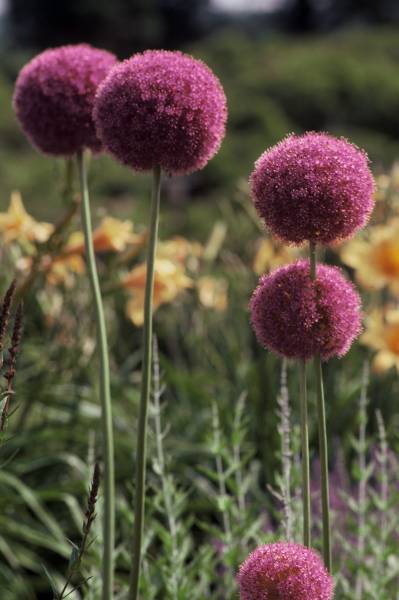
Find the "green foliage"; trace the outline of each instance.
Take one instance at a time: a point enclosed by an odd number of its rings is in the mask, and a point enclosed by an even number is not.
[[[250,267],[262,229],[251,211],[245,181],[254,161],[265,148],[289,132],[321,127],[349,136],[367,149],[376,163],[387,164],[398,152],[399,122],[396,32],[384,32],[296,40],[276,38],[250,40],[227,33],[193,49],[217,71],[225,86],[230,108],[228,135],[219,154],[203,172],[183,181],[181,196],[166,178],[160,237],[179,234],[206,243],[215,222],[221,222],[228,232],[220,253],[206,265],[206,274],[225,277],[229,283],[228,308],[223,314],[204,309],[193,295],[187,294],[172,305],[162,306],[155,318],[162,371],[154,395],[150,419],[148,497],[146,509],[145,554],[141,593],[146,600],[161,598],[176,600],[212,598],[223,600],[237,597],[234,575],[240,562],[255,545],[284,535],[286,478],[282,473],[277,398],[280,393],[280,361],[257,346],[248,323],[248,299],[257,279]],[[94,329],[88,303],[88,284],[82,276],[75,287],[53,287],[50,297],[42,275],[26,300],[26,329],[6,443],[1,447],[0,494],[0,587],[3,600],[51,598],[51,588],[63,589],[72,544],[79,544],[92,464],[98,454],[99,409],[96,389],[90,384],[97,381]],[[350,517],[343,523],[338,512],[334,518],[336,568],[339,572],[336,599],[354,598],[358,564],[355,550],[360,529],[366,545],[362,574],[366,583],[364,599],[392,600],[399,582],[394,529],[398,527],[396,482],[390,480],[396,464],[390,469],[388,498],[380,492],[397,444],[399,380],[393,371],[370,380],[368,412],[371,418],[378,407],[384,416],[391,453],[383,443],[382,427],[369,417],[366,442],[359,441],[358,397],[362,387],[362,365],[369,355],[357,346],[348,356],[325,366],[328,422],[331,441],[338,439],[341,455],[333,442],[331,457],[332,473],[342,454],[349,483],[343,494]],[[122,598],[127,586],[132,526],[134,455],[140,371],[141,331],[126,321],[124,310],[125,297],[116,287],[116,261],[103,256],[99,261],[104,291],[111,352],[117,475],[117,599]],[[20,188],[26,205],[38,219],[56,220],[63,202],[64,165],[33,152],[18,129],[11,108],[11,86],[5,75],[0,82],[0,143],[1,211],[5,209],[11,189]],[[96,217],[106,211],[144,224],[147,217],[149,184],[146,176],[136,176],[104,156],[92,161],[91,190],[97,206]],[[301,499],[299,494],[297,373],[289,364],[288,383],[291,406],[291,444],[292,458],[290,506],[294,538],[300,540]],[[101,500],[89,550],[82,563],[85,600],[100,598]],[[13,276],[18,253],[1,248],[1,290]],[[359,527],[359,515],[364,507],[358,499],[358,486],[362,481],[367,487],[367,522]],[[310,393],[311,449],[316,454],[315,399]],[[55,318],[49,314],[50,300],[61,307]],[[373,568],[382,556],[386,569]],[[386,524],[385,537],[381,538],[381,521]],[[362,453],[367,466],[359,466]],[[378,459],[371,454],[377,444]]]

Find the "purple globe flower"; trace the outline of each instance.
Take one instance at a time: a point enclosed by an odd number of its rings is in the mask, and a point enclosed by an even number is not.
[[[225,132],[225,124],[227,115],[226,100],[222,86],[210,69],[202,62],[180,52],[160,51],[147,51],[142,54],[137,54],[114,68],[98,90],[94,113],[98,134],[106,148],[121,162],[137,170],[147,170],[157,166],[172,174],[182,174],[201,169],[218,150]]]
[[[346,280],[338,268],[318,264],[316,281],[311,280],[309,261],[298,261],[261,277],[250,302],[251,321],[258,340],[263,346],[284,357],[307,360],[319,352],[323,360],[336,356],[340,357],[345,354],[361,330],[360,299],[352,284]]]
[[[333,580],[325,568],[318,554],[313,550],[298,544],[285,542],[279,542],[260,546],[249,555],[240,568],[238,578],[240,589],[240,600],[331,600],[333,596]]]
[[[34,147],[47,154],[69,156],[86,147],[96,152],[101,150],[101,143],[97,137],[92,115],[95,94],[98,86],[117,61],[116,57],[107,51],[94,48],[86,44],[62,46],[44,51],[23,67],[17,79],[13,101],[15,112],[24,132]]]
[[[275,236],[286,242],[299,245],[306,240],[323,244],[330,244],[350,237],[366,223],[372,211],[374,183],[368,164],[367,154],[343,138],[339,139],[324,133],[308,133],[301,136],[290,135],[278,144],[261,155],[250,178],[251,191],[258,213]]]

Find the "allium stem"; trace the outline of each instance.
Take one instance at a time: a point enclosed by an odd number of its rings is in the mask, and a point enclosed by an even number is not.
[[[322,512],[323,538],[323,556],[325,565],[329,572],[332,573],[332,563],[330,525],[329,492],[328,463],[328,454],[327,435],[324,391],[321,358],[320,353],[317,353],[314,358],[316,385],[318,424],[321,482]],[[310,242],[310,270],[312,279],[316,280],[316,264],[317,260],[315,243]]]
[[[303,542],[306,547],[311,547],[311,514],[310,491],[310,476],[309,453],[308,409],[307,404],[306,361],[299,361],[300,373],[300,405],[301,427],[302,483],[303,522]]]
[[[143,354],[141,392],[138,427],[136,458],[135,499],[133,545],[132,564],[128,600],[137,600],[138,596],[141,560],[141,550],[143,533],[144,517],[145,488],[146,453],[148,410],[151,384],[152,340],[153,296],[155,261],[158,231],[160,204],[161,170],[158,166],[153,169],[153,184],[151,206],[151,216],[147,255],[147,267],[144,310],[143,347]]]
[[[111,600],[113,596],[113,557],[115,533],[115,513],[114,498],[115,494],[114,483],[114,453],[109,364],[105,321],[99,281],[92,238],[92,230],[86,166],[84,153],[80,151],[77,155],[77,159],[81,191],[81,215],[84,234],[87,265],[94,303],[100,363],[100,387],[102,438],[104,467],[104,495],[103,546],[103,562],[102,567],[103,579],[102,600]]]

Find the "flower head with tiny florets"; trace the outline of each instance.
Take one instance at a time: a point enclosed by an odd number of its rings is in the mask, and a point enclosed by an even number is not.
[[[218,150],[224,135],[227,112],[225,95],[218,79],[204,63],[180,52],[160,51],[139,53],[114,68],[98,90],[94,113],[98,134],[107,149],[121,162],[137,170],[147,170],[157,166],[172,174],[186,174],[202,168]]]
[[[290,135],[260,156],[250,179],[251,191],[259,215],[275,236],[286,242],[299,245],[305,241],[323,244],[330,244],[350,237],[358,230],[366,224],[373,207],[373,195],[374,185],[366,154],[343,138],[339,139],[324,133],[308,133],[302,136]]]
[[[333,581],[324,566],[318,554],[313,550],[298,544],[285,542],[279,542],[260,546],[249,555],[240,568],[238,578],[240,589],[240,600],[331,600],[333,596]]]
[[[47,50],[38,55],[22,68],[17,79],[13,101],[15,112],[24,132],[33,146],[46,154],[64,156],[70,156],[87,147],[96,153],[101,150],[101,144],[96,134],[92,114],[95,94],[98,86],[117,61],[116,57],[107,51],[94,48],[86,44],[69,45]]]
[[[285,357],[306,360],[319,353],[324,361],[334,356],[340,357],[346,353],[353,341],[361,331],[360,298],[351,283],[347,281],[338,268],[324,265],[317,265],[317,277],[315,281],[311,280],[309,261],[299,261],[288,266],[277,269],[269,275],[262,276],[250,302],[251,321],[258,340],[263,346]]]

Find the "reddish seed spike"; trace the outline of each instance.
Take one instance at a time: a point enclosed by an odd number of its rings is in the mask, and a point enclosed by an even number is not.
[[[13,331],[11,341],[11,345],[9,349],[9,361],[7,371],[5,377],[8,382],[9,387],[15,375],[16,365],[16,361],[17,357],[20,347],[22,337],[23,315],[23,306],[22,302],[18,305],[15,317]]]
[[[16,286],[16,280],[14,279],[7,290],[4,297],[0,311],[0,353],[2,352],[4,345],[4,339],[7,329],[10,316],[10,312],[12,301],[14,294]]]
[[[149,170],[156,166],[171,174],[186,174],[202,168],[218,150],[224,135],[227,112],[225,95],[219,80],[204,63],[180,52],[161,51],[136,54],[113,69],[99,88],[96,98],[94,113],[98,134],[107,150],[123,163],[137,170]]]

